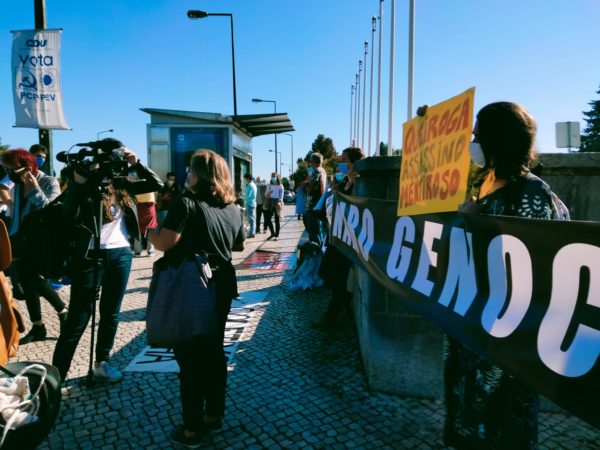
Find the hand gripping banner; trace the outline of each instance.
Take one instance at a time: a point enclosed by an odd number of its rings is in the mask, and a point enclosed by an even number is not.
[[[600,423],[600,223],[596,222],[540,220],[454,213],[428,214],[396,217],[397,202],[362,198],[336,193],[331,231],[331,243],[410,308],[435,323],[474,352],[513,374],[534,390],[597,427]]]
[[[13,31],[12,62],[12,73],[13,93],[15,112],[15,127],[54,129],[69,129],[64,117],[60,78],[60,50],[62,30],[25,30],[21,31]]]

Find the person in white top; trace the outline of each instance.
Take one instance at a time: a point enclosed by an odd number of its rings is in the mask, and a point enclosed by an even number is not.
[[[159,177],[137,159],[135,154],[118,141],[136,175],[138,180],[126,178],[118,183],[112,180],[102,198],[102,220],[99,250],[94,249],[94,237],[92,233],[96,219],[95,205],[88,201],[97,190],[97,186],[75,170],[73,179],[69,181],[64,204],[64,214],[80,225],[75,245],[69,313],[63,330],[57,342],[53,357],[53,365],[57,367],[64,382],[77,346],[90,318],[96,290],[102,289],[99,303],[100,315],[97,342],[95,351],[96,363],[93,379],[112,382],[120,381],[123,375],[107,362],[114,343],[118,325],[120,308],[126,289],[132,261],[130,238],[139,238],[139,227],[136,208],[132,197],[138,194],[158,191],[164,185]]]
[[[271,182],[268,186],[266,196],[269,200],[270,205],[265,212],[265,222],[271,233],[271,234],[267,239],[276,239],[279,237],[281,216],[283,208],[283,187],[281,184],[281,179],[278,173],[273,172],[271,175]],[[273,227],[272,218],[275,220],[275,227]]]

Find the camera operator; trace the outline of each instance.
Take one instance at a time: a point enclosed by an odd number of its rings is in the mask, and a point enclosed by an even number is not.
[[[46,175],[39,170],[36,158],[33,154],[23,149],[13,149],[2,154],[1,161],[7,172],[11,183],[11,201],[12,219],[9,230],[15,249],[20,247],[14,240],[17,233],[21,229],[21,225],[26,216],[45,207],[60,194],[60,188],[56,179]],[[20,340],[21,344],[45,340],[47,333],[42,317],[40,301],[40,295],[47,299],[56,311],[62,328],[66,319],[67,309],[49,281],[40,274],[36,264],[36,257],[39,257],[39,249],[35,249],[35,254],[17,254],[18,258],[11,267],[11,277],[13,284],[13,296],[21,296],[25,299],[32,326],[27,335]],[[8,183],[2,183],[0,189],[6,191],[9,187]],[[20,286],[22,294],[18,292]]]
[[[125,176],[105,175],[105,168],[113,162],[105,160],[98,162],[95,156],[91,164],[74,164],[73,179],[69,180],[64,207],[66,216],[76,223],[76,248],[73,263],[71,293],[68,318],[54,351],[53,363],[58,369],[64,381],[79,341],[88,323],[94,307],[95,294],[97,286],[102,287],[99,304],[100,316],[95,354],[94,379],[111,382],[122,380],[122,374],[107,363],[117,331],[119,313],[129,277],[132,259],[129,237],[139,238],[139,227],[133,196],[162,189],[162,182],[158,176],[138,160],[133,152],[114,139],[108,138],[98,142],[102,144],[108,141],[122,147],[114,152],[121,154],[137,173],[137,181]],[[94,220],[100,207],[102,202],[102,221],[99,250],[94,250]]]

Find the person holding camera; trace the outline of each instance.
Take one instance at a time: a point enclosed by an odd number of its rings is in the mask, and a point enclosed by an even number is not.
[[[94,380],[117,382],[122,379],[122,374],[107,362],[114,343],[119,320],[119,312],[128,281],[132,260],[129,237],[140,238],[136,207],[133,200],[134,195],[160,190],[163,184],[159,177],[137,159],[135,153],[124,147],[120,141],[108,138],[98,142],[108,141],[120,148],[115,150],[113,160],[94,162],[86,165],[74,164],[73,176],[67,188],[64,206],[65,215],[74,223],[76,232],[75,253],[72,263],[73,267],[69,314],[54,351],[53,364],[59,370],[62,380],[66,378],[77,346],[91,316],[97,288],[101,288],[99,305],[100,317],[95,353]],[[125,159],[137,173],[137,181],[125,176],[107,176],[102,174],[113,174],[113,168],[124,162],[119,158]],[[95,249],[94,233],[98,202],[101,202],[102,212],[99,249]],[[104,187],[104,193],[98,196],[99,187]]]
[[[57,180],[45,174],[39,170],[36,158],[33,154],[23,149],[13,149],[3,153],[1,157],[2,164],[6,170],[11,183],[12,192],[10,205],[12,216],[9,231],[12,240],[18,232],[25,217],[35,211],[43,208],[60,195],[60,188]],[[30,318],[32,327],[26,336],[19,340],[21,344],[45,340],[47,333],[42,317],[40,296],[46,298],[57,312],[62,330],[67,316],[67,309],[48,279],[44,278],[40,273],[35,256],[27,254],[19,255],[17,250],[17,259],[12,266],[12,279],[14,287],[20,285]],[[6,191],[9,187],[8,183],[2,183],[0,189]],[[15,245],[16,250],[20,247]]]

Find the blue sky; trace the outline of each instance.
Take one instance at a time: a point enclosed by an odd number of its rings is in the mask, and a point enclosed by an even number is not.
[[[338,152],[349,144],[350,124],[350,90],[363,50],[363,42],[371,37],[371,17],[379,11],[379,0],[97,0],[93,2],[66,0],[46,0],[48,28],[63,28],[61,70],[65,116],[73,131],[54,131],[54,152],[68,149],[74,143],[96,139],[96,133],[113,127],[116,136],[146,159],[146,126],[149,116],[138,109],[144,107],[232,113],[231,62],[228,18],[214,17],[193,21],[186,17],[187,9],[234,13],[235,30],[238,114],[272,113],[273,104],[250,102],[253,97],[276,100],[278,111],[288,112],[294,126],[294,157],[304,156],[319,132],[332,138]],[[555,148],[555,121],[583,121],[583,116],[600,85],[600,60],[597,46],[600,41],[600,0],[416,0],[414,105],[437,103],[475,85],[475,110],[492,101],[509,100],[523,104],[539,122],[538,149],[543,152],[563,151]],[[37,141],[37,130],[15,128],[10,76],[11,30],[34,28],[33,0],[0,3],[0,139],[14,147],[27,147]],[[394,147],[400,146],[402,123],[406,120],[408,24],[408,0],[396,0],[396,54],[394,110]],[[381,139],[386,140],[388,115],[390,0],[384,0],[384,24]],[[272,135],[254,139],[254,175],[267,176],[274,164]],[[289,136],[278,137],[283,162],[291,163]]]

